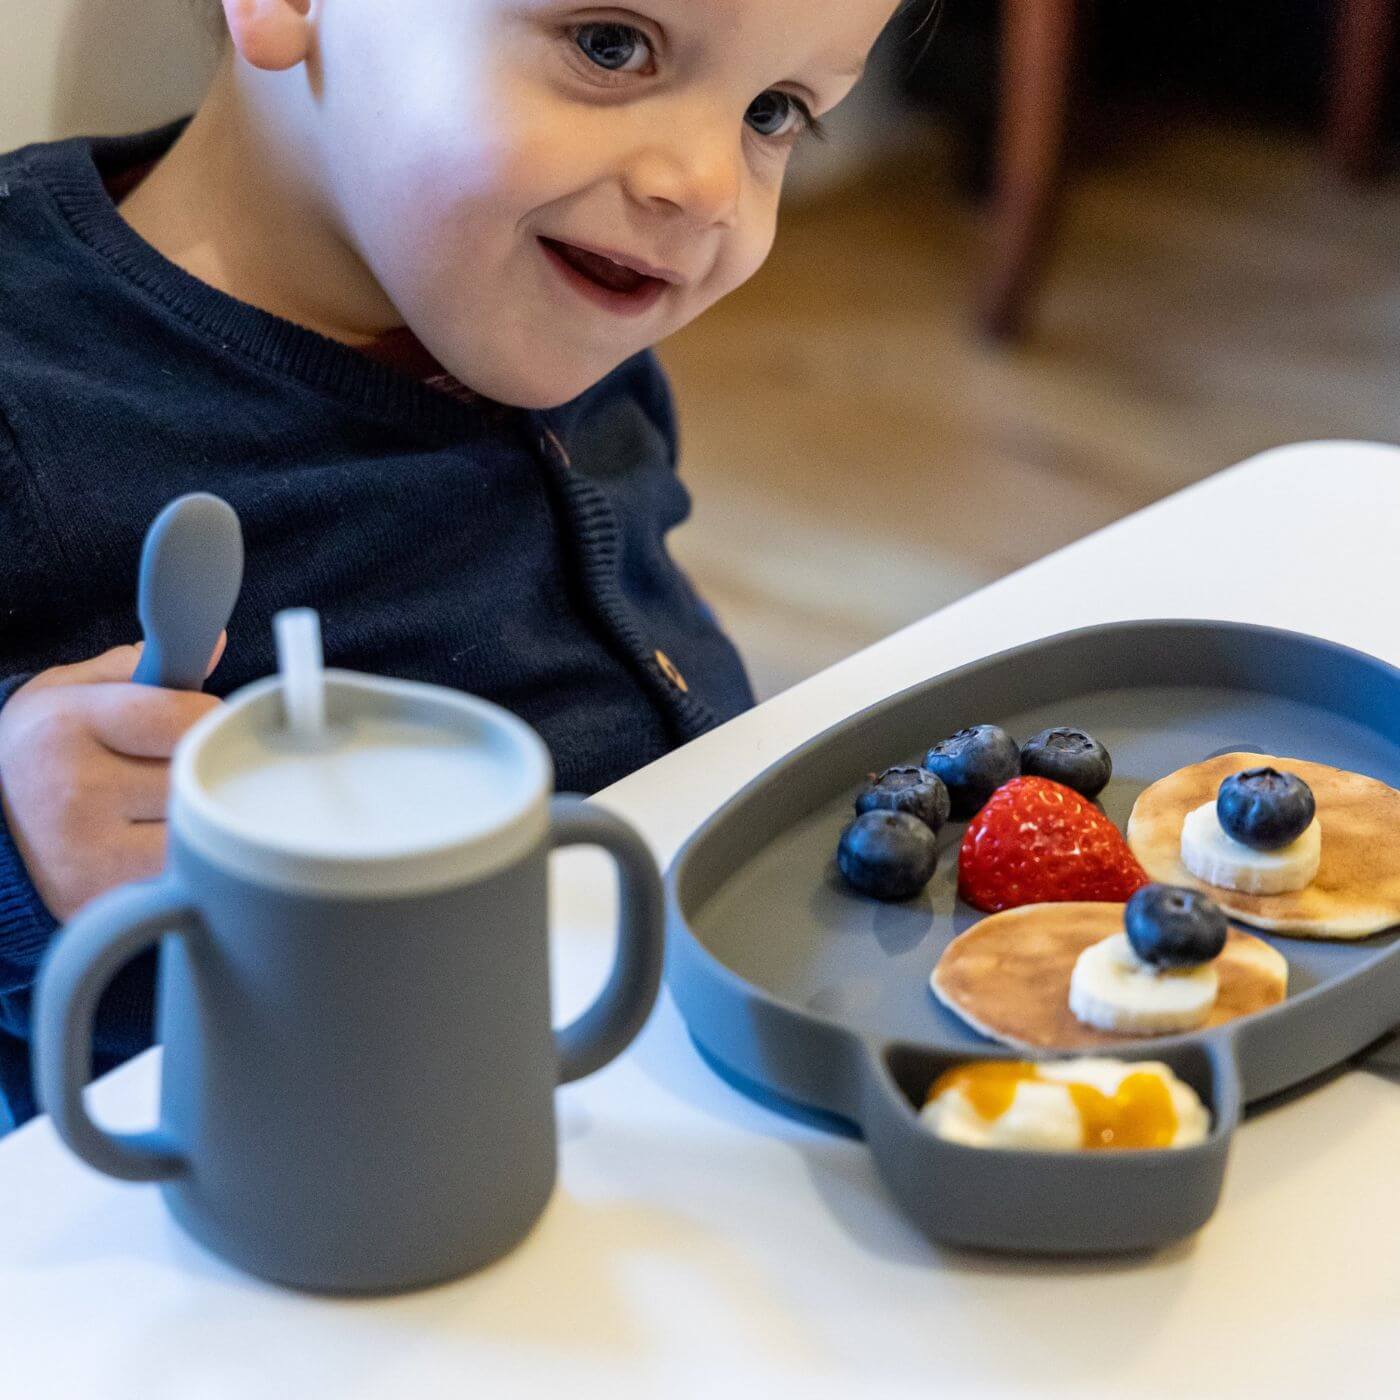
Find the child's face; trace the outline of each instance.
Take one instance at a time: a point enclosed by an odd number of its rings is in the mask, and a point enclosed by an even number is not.
[[[553,0],[398,0],[390,22],[371,0],[322,0],[307,72],[330,217],[407,323],[457,378],[492,398],[526,407],[549,407],[576,396],[633,354],[674,332],[758,271],[771,247],[784,168],[805,124],[803,106],[818,116],[846,96],[896,0],[636,0],[627,8]],[[558,244],[640,260],[667,277],[608,295],[558,257]]]

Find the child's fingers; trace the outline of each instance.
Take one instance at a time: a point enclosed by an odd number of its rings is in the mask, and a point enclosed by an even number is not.
[[[97,741],[113,752],[135,758],[168,759],[181,736],[202,717],[223,702],[200,692],[184,692],[127,684],[96,684],[73,691],[73,703]]]
[[[121,870],[121,879],[113,883],[150,879],[160,874],[165,865],[167,849],[167,824],[164,820],[135,822],[126,825],[117,841],[117,854]]]
[[[160,874],[165,864],[167,844],[167,825],[163,820],[135,823],[120,821],[106,825],[99,840],[88,842],[77,859],[71,851],[50,852],[47,860],[34,864],[35,850],[31,848],[23,852],[36,888],[43,902],[60,922],[64,922],[98,895],[131,881],[148,880]]]
[[[221,632],[206,669],[206,678],[217,667],[224,653],[227,643],[227,630]]]
[[[114,765],[112,780],[116,789],[118,815],[130,822],[148,822],[164,820],[167,813],[171,770],[168,760],[153,758],[138,758],[113,753],[106,760]]]

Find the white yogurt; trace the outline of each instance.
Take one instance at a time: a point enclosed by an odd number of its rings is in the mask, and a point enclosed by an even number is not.
[[[1129,1073],[1146,1072],[1158,1076],[1167,1088],[1177,1122],[1170,1148],[1192,1146],[1205,1140],[1210,1126],[1209,1114],[1192,1087],[1179,1079],[1165,1063],[1152,1061],[1132,1062],[1104,1057],[1082,1057],[1077,1059],[1043,1062],[1038,1067],[1040,1078],[1019,1081],[1007,1110],[993,1119],[984,1118],[966,1095],[954,1086],[926,1105],[920,1115],[921,1121],[938,1136],[959,1144],[978,1147],[1071,1151],[1083,1148],[1083,1121],[1066,1084],[1085,1083],[1111,1099]]]

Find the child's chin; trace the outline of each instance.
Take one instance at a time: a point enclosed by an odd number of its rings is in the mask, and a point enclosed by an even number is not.
[[[571,401],[591,388],[615,369],[617,363],[555,370],[549,373],[527,372],[516,375],[497,372],[474,377],[469,386],[495,401],[516,408],[542,410],[558,407]]]

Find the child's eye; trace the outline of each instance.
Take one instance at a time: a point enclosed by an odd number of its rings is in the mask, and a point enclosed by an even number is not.
[[[770,90],[761,94],[749,106],[745,119],[758,134],[771,138],[796,137],[806,131],[818,129],[818,124],[806,104],[799,98],[778,90]],[[793,124],[794,117],[798,120]]]
[[[640,73],[654,55],[652,43],[645,33],[634,26],[619,22],[593,22],[571,27],[567,32],[572,43],[594,66],[610,73]],[[763,93],[750,104],[744,119],[758,134],[768,139],[782,141],[810,133],[824,139],[824,128],[801,98],[773,88]]]
[[[573,33],[574,43],[597,67],[616,72],[636,72],[643,66],[633,62],[638,56],[644,61],[650,54],[650,42],[640,30],[622,23],[597,22],[578,26]]]

